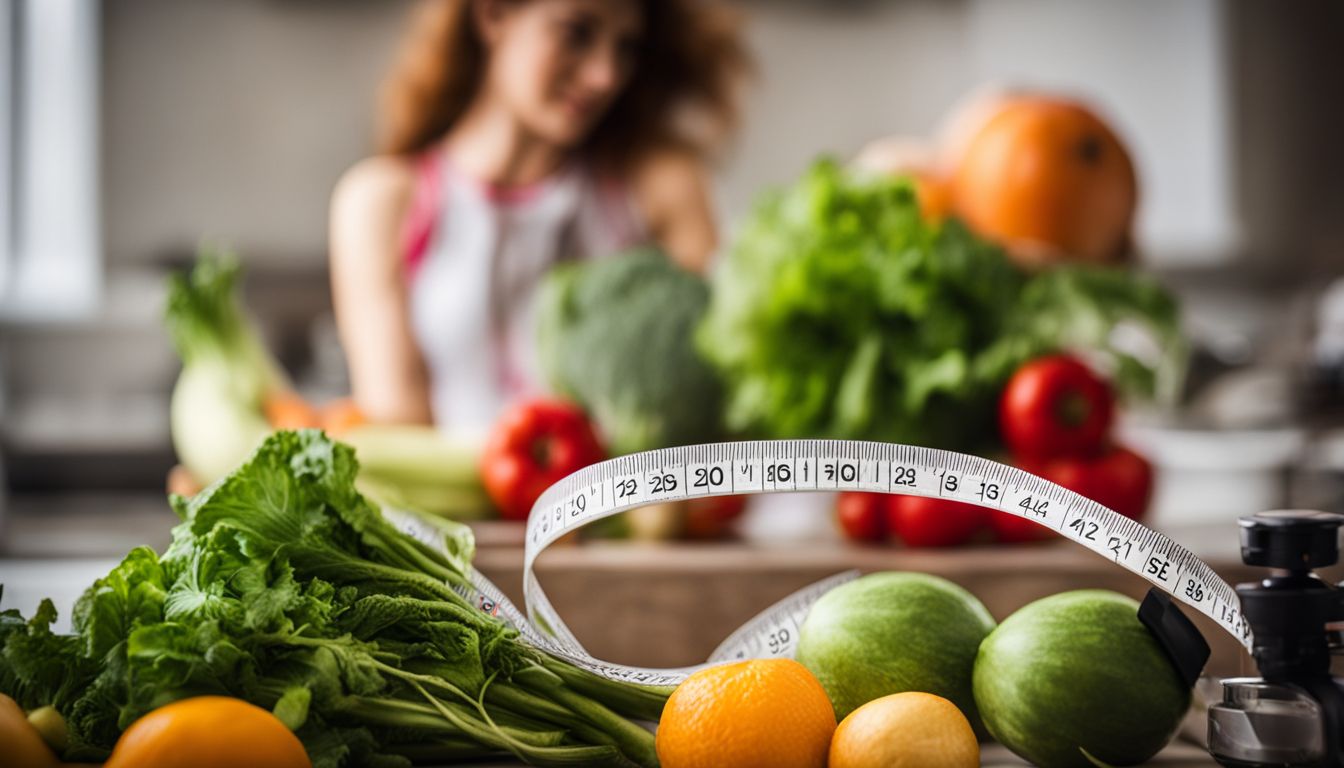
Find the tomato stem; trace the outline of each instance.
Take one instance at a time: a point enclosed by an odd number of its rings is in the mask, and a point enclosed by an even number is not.
[[[1056,410],[1056,416],[1062,425],[1073,428],[1083,425],[1088,419],[1092,411],[1092,404],[1085,396],[1077,392],[1071,392],[1060,398]]]
[[[553,462],[554,440],[553,436],[549,434],[541,434],[532,440],[530,447],[532,458],[536,466],[542,469],[546,469],[552,466]]]

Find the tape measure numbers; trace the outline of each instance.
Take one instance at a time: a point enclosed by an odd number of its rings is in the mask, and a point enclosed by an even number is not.
[[[1185,548],[1141,524],[1055,484],[1018,469],[978,457],[934,449],[881,443],[832,440],[780,440],[713,444],[655,450],[601,462],[574,473],[545,491],[535,504],[527,522],[524,563],[525,616],[479,573],[472,572],[478,594],[468,597],[515,626],[529,643],[612,679],[652,685],[675,685],[698,667],[659,670],[611,664],[588,655],[552,606],[534,573],[535,559],[555,540],[590,523],[647,504],[718,495],[816,491],[867,491],[951,499],[1013,514],[1049,528],[1138,575],[1217,622],[1249,649],[1253,640],[1234,589]],[[799,628],[811,604],[829,589],[857,576],[853,571],[816,583],[782,600],[739,628],[712,654],[709,664],[738,658],[793,655]],[[406,530],[406,521],[393,519]]]

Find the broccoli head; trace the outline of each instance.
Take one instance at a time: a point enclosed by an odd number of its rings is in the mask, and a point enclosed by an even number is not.
[[[545,281],[538,299],[538,344],[543,370],[556,391],[575,400],[589,411],[614,455],[662,447],[715,440],[721,436],[722,387],[715,371],[700,357],[694,341],[695,331],[708,306],[709,292],[705,280],[674,265],[666,255],[654,248],[639,248],[610,258],[558,267]]]

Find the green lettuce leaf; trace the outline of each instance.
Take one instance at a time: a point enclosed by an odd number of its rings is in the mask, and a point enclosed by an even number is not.
[[[727,422],[733,431],[757,438],[827,437],[877,440],[983,452],[997,448],[993,405],[1007,379],[1025,360],[1054,351],[1081,350],[1102,360],[1124,392],[1142,396],[1166,392],[1184,357],[1175,302],[1154,281],[1127,270],[1068,267],[1028,274],[1015,266],[998,247],[976,237],[955,219],[933,224],[921,216],[913,189],[906,181],[856,177],[832,162],[822,160],[792,187],[765,196],[745,223],[715,275],[709,310],[696,335],[700,352],[717,367],[727,385]],[[1147,338],[1147,351],[1117,343],[1115,330],[1129,324]]]

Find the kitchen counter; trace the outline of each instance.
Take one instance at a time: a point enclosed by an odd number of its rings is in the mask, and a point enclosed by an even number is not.
[[[804,539],[696,544],[599,541],[577,546],[553,545],[538,561],[538,577],[561,615],[594,655],[611,661],[648,666],[676,666],[701,662],[719,642],[744,621],[795,590],[841,571],[913,570],[944,576],[971,590],[999,620],[1030,601],[1055,592],[1086,587],[1113,589],[1141,599],[1149,584],[1082,547],[1063,541],[1023,546],[978,546],[949,550],[923,550],[849,545],[829,532],[828,516],[816,515],[823,525]],[[0,582],[5,585],[2,605],[30,612],[42,596],[52,596],[64,618],[80,591],[114,564],[130,548],[141,543],[163,550],[177,519],[159,494],[88,496],[33,496],[12,498],[0,558]],[[516,523],[487,522],[474,524],[478,545],[476,566],[521,606],[522,530]],[[1240,564],[1236,524],[1229,522],[1167,531],[1232,583],[1258,578],[1261,573]],[[1232,676],[1249,670],[1248,659],[1236,641],[1201,616],[1195,619],[1214,649],[1208,672]]]
[[[1113,589],[1141,598],[1148,583],[1067,541],[1015,547],[982,546],[943,551],[858,546],[829,540],[809,542],[749,543],[740,541],[708,544],[605,542],[554,546],[540,557],[537,572],[554,605],[592,654],[611,661],[650,666],[674,666],[699,662],[740,623],[794,590],[839,571],[913,570],[945,576],[967,587],[1000,619],[1037,597],[1069,589],[1092,587]],[[129,547],[142,542],[164,547],[174,518],[161,501],[138,508],[123,498],[122,516],[96,503],[22,509],[10,522],[9,556],[0,559],[0,582],[5,586],[0,606],[30,613],[42,597],[52,597],[61,613],[60,627],[68,627],[69,608],[83,589],[114,566]],[[477,567],[521,604],[521,529],[514,524],[476,524],[478,543]],[[1191,546],[1225,578],[1233,582],[1257,576],[1237,559],[1235,526],[1220,526],[1206,531],[1185,531],[1172,536]],[[1205,673],[1222,676],[1249,673],[1248,659],[1234,640],[1201,616],[1196,619],[1215,652]],[[1151,764],[1167,766],[1214,766],[1202,748],[1176,743]],[[984,766],[1023,765],[1000,746],[987,745]],[[78,556],[15,558],[14,554],[59,552],[58,542],[80,541]],[[1202,729],[1202,715],[1195,712],[1183,732],[1196,739]]]

